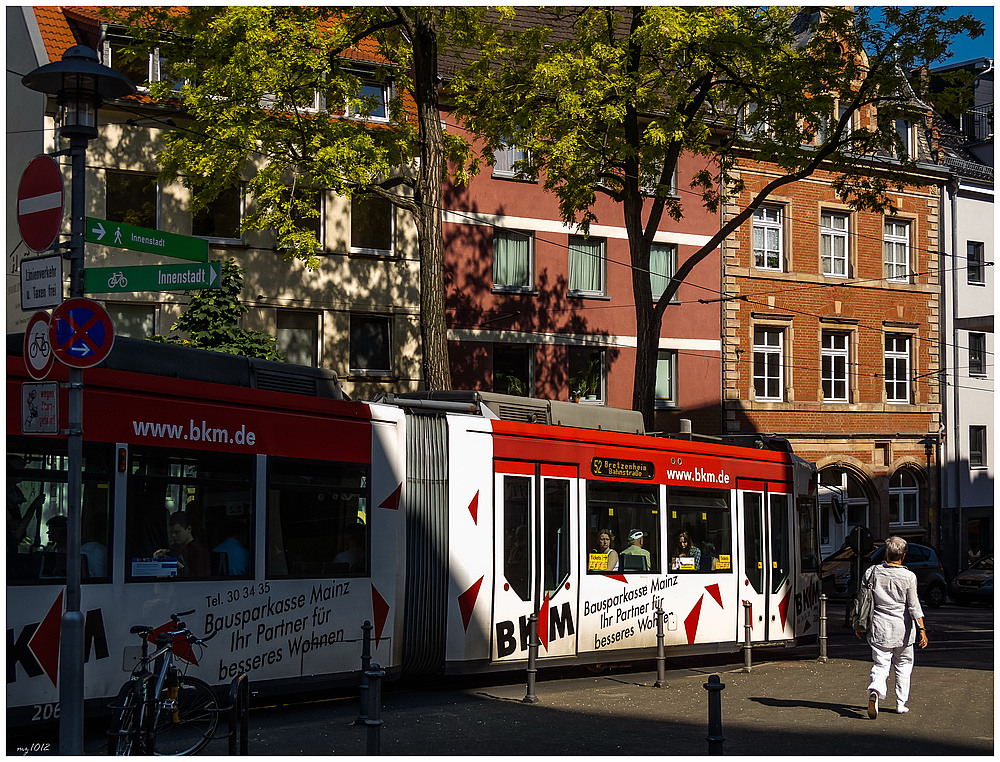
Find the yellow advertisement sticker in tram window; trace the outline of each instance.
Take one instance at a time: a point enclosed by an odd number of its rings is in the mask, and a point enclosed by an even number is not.
[[[677,518],[677,513],[676,511],[672,511],[672,518],[675,519]]]
[[[731,569],[731,555],[719,555],[716,562],[716,570],[725,569]]]
[[[758,561],[757,564],[757,568],[762,570],[763,566],[762,562]]]
[[[606,554],[600,553],[590,553],[588,556],[588,570],[593,571],[606,571],[608,568],[608,558]]]
[[[776,569],[778,568],[778,565],[776,561],[772,562],[772,566],[775,570]]]
[[[614,508],[608,508],[608,515],[609,517],[614,515]]]
[[[705,513],[703,512],[701,517],[703,521],[706,521],[707,519],[707,513]]]

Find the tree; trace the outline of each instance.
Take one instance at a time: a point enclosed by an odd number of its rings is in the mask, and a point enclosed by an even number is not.
[[[230,259],[223,262],[220,287],[216,289],[204,289],[197,291],[186,308],[175,322],[170,330],[187,332],[188,339],[173,336],[153,335],[151,341],[174,344],[255,358],[280,361],[285,358],[277,348],[276,338],[261,331],[242,329],[239,325],[240,317],[249,310],[239,299],[244,283],[241,269],[234,260]]]
[[[318,216],[317,195],[327,188],[342,196],[365,195],[381,197],[414,216],[421,264],[421,327],[425,384],[430,390],[451,388],[444,313],[443,276],[442,184],[450,161],[461,178],[470,149],[462,139],[442,131],[438,100],[437,58],[442,46],[467,47],[480,31],[478,8],[189,6],[184,8],[146,7],[126,11],[121,17],[134,41],[132,51],[141,57],[157,47],[170,72],[149,89],[161,101],[177,100],[192,124],[166,132],[160,159],[166,178],[181,177],[194,194],[194,212],[206,206],[253,166],[247,189],[257,208],[243,220],[246,229],[273,230],[280,250],[315,267],[317,240],[306,222]],[[365,86],[389,83],[388,120],[376,124],[369,119],[382,102],[365,94]]]
[[[856,209],[891,209],[889,190],[911,180],[915,162],[903,152],[892,121],[900,117],[923,118],[926,111],[905,73],[944,57],[951,37],[964,30],[976,35],[978,22],[968,17],[945,21],[942,8],[885,8],[878,23],[865,8],[721,7],[590,7],[550,13],[544,23],[528,28],[517,20],[499,24],[475,64],[456,75],[451,91],[456,111],[485,141],[483,158],[512,139],[528,153],[517,169],[557,194],[563,219],[588,231],[598,193],[620,203],[629,242],[638,342],[632,404],[652,427],[657,346],[664,311],[688,274],[754,213],[770,194],[821,169],[831,171],[838,194]],[[714,213],[726,197],[745,190],[734,172],[741,160],[768,162],[776,176],[736,215],[724,223],[708,242],[681,262],[661,296],[654,303],[649,279],[650,245],[664,215],[681,220],[686,202],[672,195],[670,183],[681,154],[704,157],[706,166],[683,191]]]

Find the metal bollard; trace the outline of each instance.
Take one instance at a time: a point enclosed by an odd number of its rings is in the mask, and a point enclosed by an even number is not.
[[[367,717],[363,722],[367,727],[367,755],[380,756],[380,733],[383,723],[381,719],[381,694],[382,680],[385,674],[378,664],[374,663],[365,673],[369,681]]]
[[[708,701],[709,714],[708,721],[708,754],[713,755],[723,755],[723,735],[721,701],[721,691],[726,688],[718,675],[711,675],[704,687],[709,692]]]
[[[665,660],[664,637],[664,628],[662,604],[658,603],[656,611],[657,623],[657,654],[656,658],[657,664],[657,679],[653,687],[660,688],[665,685]]]
[[[745,631],[743,648],[744,652],[744,667],[743,671],[747,673],[751,672],[752,668],[751,639],[752,635],[752,606],[751,601],[743,601],[745,618],[744,629]]]
[[[526,696],[521,700],[525,703],[537,703],[539,700],[535,694],[535,682],[537,670],[536,666],[539,644],[537,628],[538,618],[537,612],[533,612],[529,618],[529,640]]]
[[[363,636],[363,647],[361,657],[362,669],[359,690],[359,714],[354,723],[356,725],[364,724],[368,716],[368,706],[369,680],[367,674],[371,665],[371,637],[373,626],[369,620],[365,620],[362,626]]]
[[[821,594],[819,598],[820,602],[820,620],[819,643],[819,661],[822,663],[828,663],[827,646],[827,598],[826,594]]]

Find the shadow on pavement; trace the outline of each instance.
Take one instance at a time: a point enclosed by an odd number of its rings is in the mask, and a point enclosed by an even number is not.
[[[819,709],[833,712],[842,717],[853,719],[863,719],[868,720],[866,711],[859,710],[858,706],[826,702],[810,701],[791,699],[780,699],[769,697],[748,697],[749,701],[756,702],[764,706],[775,708],[806,708]]]

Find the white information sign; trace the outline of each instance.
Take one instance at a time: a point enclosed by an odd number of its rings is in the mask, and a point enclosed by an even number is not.
[[[52,381],[48,382],[26,382],[22,384],[21,414],[22,418],[22,434],[55,434],[59,433],[58,420],[58,382]]]
[[[22,311],[58,306],[63,300],[63,275],[61,255],[50,255],[50,256],[27,258],[22,259],[19,266],[21,285],[21,301]]]

